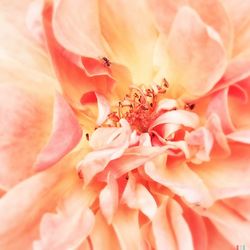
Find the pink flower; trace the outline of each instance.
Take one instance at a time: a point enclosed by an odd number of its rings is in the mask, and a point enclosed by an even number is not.
[[[204,250],[235,249],[237,245],[250,247],[249,233],[250,229],[250,167],[250,117],[249,113],[250,77],[250,23],[249,19],[250,1],[223,0],[191,1],[156,0],[128,2],[124,1],[63,0],[53,1],[4,1],[0,2],[0,81],[0,113],[1,117],[0,134],[0,249],[12,250],[21,249],[67,250],[72,249],[111,249]]]

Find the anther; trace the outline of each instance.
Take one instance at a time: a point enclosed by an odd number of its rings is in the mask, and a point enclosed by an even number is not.
[[[86,133],[86,138],[89,142],[89,135],[90,134]]]
[[[167,78],[163,78],[162,83],[163,81],[163,86],[167,88],[169,88],[169,84],[167,80],[165,79]]]

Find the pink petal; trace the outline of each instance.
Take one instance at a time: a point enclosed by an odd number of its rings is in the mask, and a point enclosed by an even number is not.
[[[174,99],[165,99],[161,101],[160,101],[157,106],[156,111],[157,112],[159,112],[163,110],[167,110],[168,111],[173,109],[177,107],[178,105],[177,101]]]
[[[212,114],[216,114],[220,117],[221,123],[223,130],[225,133],[229,133],[235,130],[235,128],[230,115],[228,103],[228,88],[226,88],[215,93],[212,98],[208,106],[207,111],[207,116],[211,115]]]
[[[229,86],[235,83],[245,79],[250,76],[250,61],[244,60],[246,59],[236,58],[229,63],[223,76],[214,87],[211,91],[215,91]]]
[[[116,181],[111,174],[108,177],[107,184],[104,188],[100,193],[99,200],[100,207],[100,211],[101,211],[108,224],[111,224],[113,217],[118,207],[118,186]]]
[[[229,199],[224,199],[223,202],[227,207],[232,209],[233,210],[248,221],[250,221],[250,197],[248,196],[242,196],[238,197],[234,197]]]
[[[32,89],[34,86],[30,84],[30,90],[26,90],[18,87],[5,85],[1,84],[0,87],[0,115],[1,119],[0,132],[0,160],[1,164],[0,173],[0,186],[4,189],[8,189],[24,179],[34,173],[32,166],[49,133],[51,120],[52,96],[47,93],[44,94]]]
[[[34,166],[36,170],[43,170],[49,167],[54,164],[66,155],[70,151],[74,148],[81,139],[82,133],[81,129],[73,112],[62,96],[59,94],[57,94],[54,106],[54,110],[53,125],[51,136],[48,143],[42,150],[38,156],[36,162]]]
[[[230,242],[223,237],[223,236],[215,227],[210,221],[205,221],[207,233],[208,239],[208,244],[207,249],[212,250],[222,249],[235,250],[235,245],[228,243]]]
[[[190,229],[192,236],[194,248],[196,250],[200,250],[209,249],[211,248],[208,248],[208,233],[203,217],[199,215],[190,209],[186,209],[185,211],[184,209],[184,217]],[[210,235],[213,237],[213,234]]]
[[[177,93],[192,96],[200,96],[212,89],[216,82],[220,79],[224,72],[226,67],[226,55],[222,43],[219,41],[218,36],[214,30],[210,29],[205,25],[197,14],[190,7],[181,7],[177,14],[170,31],[167,43],[168,58],[167,71],[169,73],[168,78],[169,81]]]

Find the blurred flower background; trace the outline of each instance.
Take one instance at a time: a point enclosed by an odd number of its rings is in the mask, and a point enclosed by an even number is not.
[[[240,245],[250,247],[250,113],[250,0],[140,0],[136,1],[112,0],[35,0],[1,0],[0,5],[0,203],[0,249],[9,250],[25,249],[46,250],[145,250],[231,250]]]

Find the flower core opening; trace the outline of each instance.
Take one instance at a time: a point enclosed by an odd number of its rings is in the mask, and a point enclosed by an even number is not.
[[[165,94],[169,85],[166,79],[163,80],[161,85],[156,85],[151,88],[140,88],[136,86],[131,86],[130,93],[126,95],[124,99],[118,103],[118,106],[116,106],[116,110],[110,113],[106,121],[101,126],[119,126],[119,122],[122,118],[127,120],[133,130],[136,130],[139,134],[147,132],[150,125],[153,120],[158,116],[156,112],[156,108],[159,98],[158,98],[160,94]]]

